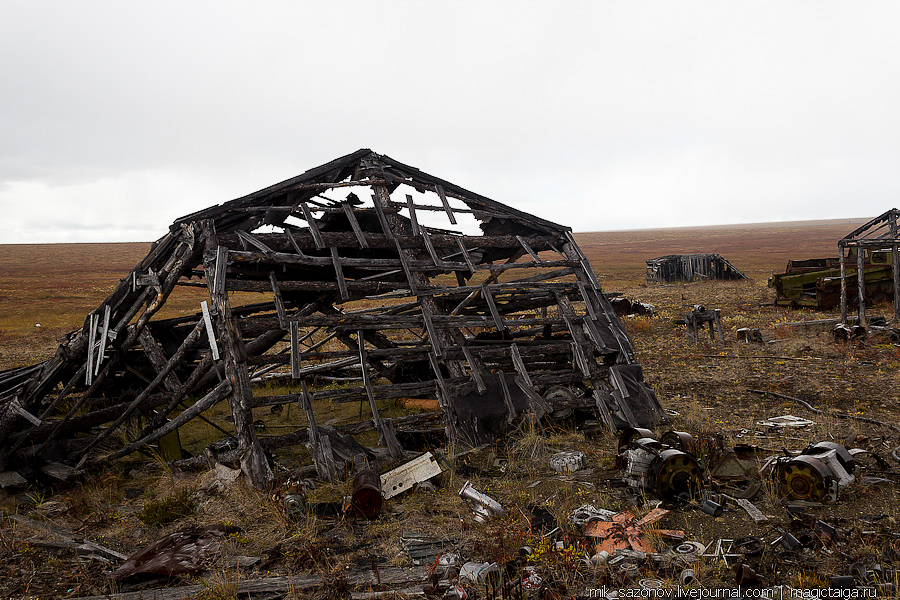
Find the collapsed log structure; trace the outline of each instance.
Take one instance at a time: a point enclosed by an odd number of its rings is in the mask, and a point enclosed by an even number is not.
[[[718,253],[702,253],[700,254],[681,254],[667,255],[646,261],[647,269],[646,277],[647,283],[673,283],[677,281],[693,281],[709,279],[726,280],[748,279],[749,278]]]
[[[410,420],[381,418],[379,402],[400,396],[438,398],[447,435],[458,444],[484,443],[528,410],[542,415],[557,408],[559,386],[582,392],[561,397],[566,402],[577,396],[611,431],[621,426],[646,427],[665,417],[635,358],[632,345],[570,229],[501,204],[365,148],[247,196],[178,219],[141,262],[59,347],[54,357],[35,366],[0,373],[0,471],[53,461],[78,466],[146,449],[219,402],[229,401],[240,466],[252,485],[263,487],[273,478],[265,450],[308,441],[320,475],[331,477],[336,457],[352,454],[354,441],[346,434],[376,428],[383,448],[396,458],[402,451],[397,430]],[[310,426],[282,436],[260,437],[254,425],[254,410],[295,402],[304,408]],[[316,426],[315,407],[323,401],[368,403],[371,420],[339,430]],[[209,295],[195,315],[164,319],[154,317],[178,287],[202,287]],[[250,380],[265,373],[288,375],[297,384],[288,395],[255,397]],[[342,379],[342,387],[317,387],[313,383],[322,376]],[[128,422],[130,437],[113,436]],[[259,301],[235,304],[255,294]]]
[[[898,233],[898,221],[900,210],[893,208],[864,224],[838,241],[839,253],[841,322],[847,324],[848,312],[849,285],[852,281],[846,265],[847,258],[856,259],[856,289],[858,320],[859,325],[866,325],[866,309],[867,297],[870,302],[892,298],[894,310],[894,321],[900,320],[900,233]],[[871,285],[866,278],[879,280],[881,285]],[[886,264],[890,262],[890,275],[886,277]]]

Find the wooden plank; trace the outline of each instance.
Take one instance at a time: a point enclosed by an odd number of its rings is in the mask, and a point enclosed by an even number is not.
[[[864,252],[862,248],[857,248],[857,259],[858,301],[858,321],[860,325],[865,326],[867,325],[866,316],[865,280],[864,257]]]
[[[512,343],[510,346],[510,351],[513,364],[518,373],[529,387],[533,388],[533,384],[527,370],[518,347],[516,343]]]
[[[212,355],[213,361],[218,361],[220,357],[218,347],[209,309],[206,300],[200,302],[200,304],[208,340]]]
[[[420,236],[420,229],[416,213],[416,208],[414,204],[412,196],[410,194],[406,194],[407,205],[410,217],[412,232],[413,236]]]
[[[476,266],[474,264],[462,239],[457,237],[456,241],[465,262],[469,268],[471,274],[474,274],[476,270]]]
[[[242,240],[253,246],[266,254],[273,254],[274,252],[271,248],[246,231],[240,230],[236,230],[235,232],[241,240]]]
[[[402,448],[396,438],[395,433],[392,428],[386,426],[380,416],[369,375],[369,367],[366,355],[364,331],[360,329],[357,334],[360,361],[363,383],[369,402],[375,424],[381,436],[380,443],[387,447],[392,457],[396,458],[400,458],[403,453]]]
[[[434,324],[433,313],[433,308],[430,304],[422,303],[422,314],[426,330],[428,333],[430,343],[437,357],[439,358],[443,357],[444,351],[442,342],[438,335],[438,331]]]
[[[313,460],[318,476],[326,482],[335,482],[338,478],[338,468],[328,435],[321,435],[312,406],[311,397],[305,379],[301,381],[302,392],[298,401],[306,413],[309,425],[309,445]]]
[[[499,312],[492,296],[488,285],[481,285],[481,293],[485,300],[491,315],[498,331],[502,332],[509,331]]]
[[[397,242],[396,237],[390,226],[383,207],[376,194],[373,194],[372,197],[378,219],[385,235],[391,241]],[[385,191],[388,197],[386,201],[390,202],[389,192]],[[396,245],[399,249],[399,244]]]
[[[216,250],[215,262],[211,270],[214,274],[212,285],[212,291],[217,294],[221,294],[225,292],[228,255],[228,250],[225,246],[219,245]]]
[[[470,367],[471,374],[476,384],[477,391],[481,394],[485,393],[487,388],[482,373],[482,367],[477,358],[473,356],[470,348],[465,344],[461,346],[463,353]]]
[[[522,236],[516,235],[515,237],[523,248],[530,256],[534,262],[539,264],[543,262]]]
[[[85,385],[92,385],[94,374],[93,361],[94,363],[94,349],[98,319],[98,315],[95,313],[91,313],[89,318],[88,333],[87,360],[85,374]]]
[[[299,324],[296,320],[292,320],[289,325],[290,331],[290,358],[292,378],[296,379],[300,378],[301,364],[299,345]]]
[[[516,412],[515,406],[514,406],[509,388],[505,378],[505,374],[502,370],[496,373],[502,392],[503,397],[507,410],[507,423],[510,424],[515,420]]]
[[[417,279],[410,267],[406,253],[400,245],[399,240],[394,240],[396,248],[404,273],[405,273],[410,291],[414,295],[418,295],[418,290]]]
[[[289,230],[285,230],[283,235],[286,235],[289,240],[291,246],[294,250],[298,256],[302,258],[306,256],[302,251],[297,242],[297,241],[293,235]]]
[[[423,229],[422,232],[422,237],[425,243],[426,248],[428,252],[431,257],[433,262],[436,267],[440,267],[444,265],[444,262],[437,253],[429,235],[427,231]]]
[[[341,204],[342,209],[348,220],[359,244],[360,248],[369,248],[368,244],[359,224],[355,216],[354,210],[348,201],[342,201]]]
[[[287,330],[288,326],[286,311],[284,305],[279,284],[274,272],[270,271],[269,275],[274,298],[274,303],[278,317],[279,324],[281,328]]]
[[[141,333],[138,339],[139,344],[157,373],[161,372],[164,368],[167,360],[156,340],[149,328],[145,328]],[[170,372],[163,382],[164,387],[170,393],[175,394],[181,386],[181,383],[174,372]]]
[[[435,184],[435,190],[439,196],[444,207],[444,209],[451,223],[455,225],[457,222],[454,214],[448,202],[444,188],[439,184]]]
[[[341,297],[344,301],[348,301],[350,297],[346,282],[341,265],[337,247],[331,245],[330,250],[332,262],[334,268]]]
[[[621,376],[615,368],[609,370],[609,378],[613,388],[613,392],[617,399],[619,408],[626,417],[627,423],[635,423],[636,420],[627,400],[630,397],[628,393],[627,387]]]
[[[323,576],[318,574],[304,574],[298,575],[268,577],[237,581],[235,592],[238,598],[254,600],[273,597],[276,593],[280,597],[299,591],[318,590],[323,586]],[[409,583],[421,584],[427,580],[428,573],[425,567],[403,568],[382,566],[378,570],[378,574],[368,570],[351,571],[344,579],[356,590],[373,590],[376,585],[401,587],[384,593],[389,596],[401,594]],[[185,600],[199,595],[209,590],[208,585],[196,585],[170,587],[74,598],[71,600]],[[354,594],[352,600],[374,600],[377,596],[372,596],[370,592]],[[414,588],[409,594],[417,596],[421,594]]]
[[[103,324],[97,351],[97,358],[95,362],[95,375],[99,374],[100,366],[104,359],[107,340],[110,333],[109,329],[111,309],[107,303],[104,310]]]
[[[315,219],[314,219],[308,206],[305,202],[300,202],[299,205],[309,228],[317,249],[324,249],[326,246],[323,240]]]

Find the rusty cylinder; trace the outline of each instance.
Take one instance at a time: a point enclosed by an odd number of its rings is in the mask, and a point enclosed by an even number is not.
[[[380,476],[375,471],[367,469],[359,472],[355,477],[353,481],[352,506],[357,513],[367,518],[373,518],[378,515],[381,509],[383,500],[382,493]]]

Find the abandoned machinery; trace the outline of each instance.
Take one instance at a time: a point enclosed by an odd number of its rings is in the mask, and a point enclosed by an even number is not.
[[[754,497],[762,488],[762,477],[771,477],[780,494],[789,499],[819,502],[837,502],[841,489],[854,482],[855,458],[867,452],[860,449],[847,449],[839,444],[825,441],[813,444],[798,452],[766,457],[766,453],[756,446],[738,445],[733,448],[725,447],[722,436],[703,438],[699,441],[687,432],[669,431],[658,437],[649,429],[631,428],[624,431],[619,438],[617,465],[628,488],[634,495],[653,495],[663,499],[686,501],[699,499],[703,490],[711,486],[733,497],[747,499]]]

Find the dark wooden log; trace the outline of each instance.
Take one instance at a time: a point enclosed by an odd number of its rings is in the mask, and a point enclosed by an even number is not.
[[[259,489],[267,489],[274,476],[256,436],[252,415],[253,398],[248,373],[246,348],[240,334],[237,320],[232,313],[228,293],[216,291],[215,286],[210,286],[210,298],[215,308],[219,341],[222,346],[226,376],[231,386],[230,402],[234,419],[235,433],[239,445],[241,468],[249,484]],[[211,248],[218,245],[212,221],[205,221],[203,225],[206,247]],[[217,265],[205,263],[204,267],[208,272],[216,269]]]

